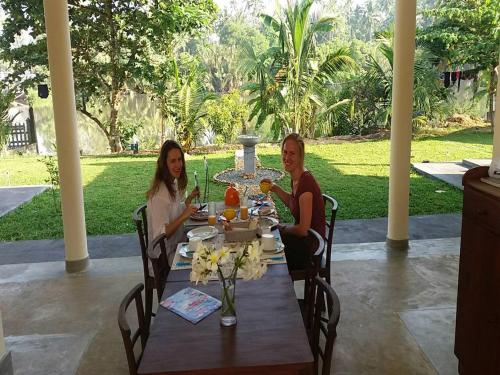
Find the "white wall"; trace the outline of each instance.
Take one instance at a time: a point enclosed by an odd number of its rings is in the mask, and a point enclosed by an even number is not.
[[[141,122],[145,125],[138,133],[141,148],[146,148],[159,147],[161,126],[159,112],[156,105],[146,95],[138,94],[132,92],[124,97],[120,104],[119,113],[119,117],[136,123]],[[36,97],[33,104],[38,144],[40,154],[51,154],[55,153],[53,145],[55,142],[55,132],[53,119],[52,101],[50,95],[47,99],[43,99]],[[79,112],[77,112],[78,133],[80,145],[83,154],[104,154],[109,153],[109,147],[107,139],[103,132],[98,128],[97,124]],[[108,109],[103,105],[102,112],[99,116],[101,120],[107,118]]]

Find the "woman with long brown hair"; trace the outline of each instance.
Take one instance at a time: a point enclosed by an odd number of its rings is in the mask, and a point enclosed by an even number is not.
[[[284,138],[281,146],[282,162],[285,170],[291,175],[291,192],[288,193],[268,179],[263,180],[271,184],[270,191],[276,194],[290,210],[295,220],[294,225],[280,225],[280,233],[283,241],[289,270],[305,269],[309,258],[307,235],[310,227],[324,237],[326,224],[324,203],[319,185],[311,173],[304,167],[305,149],[304,142],[299,134],[291,133]]]
[[[183,229],[183,223],[198,209],[190,204],[194,197],[199,196],[199,190],[197,186],[186,198],[183,203],[181,200],[185,193],[187,185],[187,176],[186,172],[184,154],[180,146],[174,140],[167,140],[162,146],[157,162],[156,171],[150,187],[147,193],[148,238],[151,241],[161,233],[165,233],[168,237],[167,246],[167,252],[169,264],[172,262],[177,244],[182,241],[184,236]],[[159,249],[155,249],[152,256],[159,257]]]

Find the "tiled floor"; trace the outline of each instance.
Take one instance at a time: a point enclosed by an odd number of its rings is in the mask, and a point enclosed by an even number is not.
[[[332,267],[332,282],[341,302],[341,315],[335,347],[332,374],[456,374],[456,360],[453,354],[454,327],[458,266],[459,238],[411,241],[411,249],[406,253],[386,251],[384,243],[335,245]],[[12,351],[15,374],[128,374],[126,360],[116,320],[119,301],[131,287],[142,280],[139,256],[92,260],[90,271],[71,276],[64,272],[64,261],[0,266],[0,301],[7,347]]]

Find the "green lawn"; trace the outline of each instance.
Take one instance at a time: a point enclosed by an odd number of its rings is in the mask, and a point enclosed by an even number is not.
[[[389,161],[389,140],[314,145],[306,145],[306,167],[311,170],[318,180],[324,192],[333,196],[340,202],[338,219],[369,218],[387,216]],[[82,157],[82,166],[86,220],[88,235],[129,233],[135,231],[130,217],[133,209],[145,200],[145,194],[154,170],[156,157],[152,156],[131,156],[120,156]],[[490,158],[492,150],[492,134],[483,130],[464,129],[446,135],[417,137],[412,143],[412,162],[419,162],[423,160],[438,161],[460,160],[464,158]],[[55,213],[50,192],[45,192],[13,212],[0,219],[0,240],[5,241],[33,239],[62,238],[61,217]],[[460,212],[462,204],[462,191],[443,183],[417,175],[412,170],[411,179],[410,215]],[[9,177],[11,185],[43,184],[47,176],[44,165],[34,157],[5,157],[0,159],[0,186],[7,186]],[[234,164],[234,152],[208,154],[211,175]],[[258,153],[264,166],[281,168],[279,146],[258,148]],[[192,177],[194,169],[202,176],[203,156],[187,156],[188,177]],[[221,200],[225,186],[211,183],[211,200]],[[289,221],[291,217],[280,204],[278,209],[282,218]],[[286,176],[280,184],[289,190],[290,183]]]

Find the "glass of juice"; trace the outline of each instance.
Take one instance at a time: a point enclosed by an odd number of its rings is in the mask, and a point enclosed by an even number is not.
[[[247,220],[248,218],[248,207],[247,198],[245,197],[243,197],[242,201],[241,199],[240,212],[240,219],[243,220]]]
[[[216,211],[215,202],[209,202],[208,205],[208,225],[215,225],[216,223]]]

